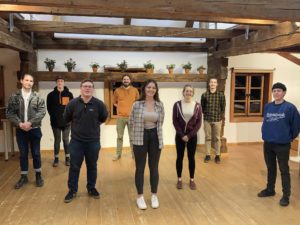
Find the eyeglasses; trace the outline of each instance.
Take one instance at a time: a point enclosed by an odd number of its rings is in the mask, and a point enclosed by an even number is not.
[[[80,87],[85,88],[89,88],[90,89],[94,87],[91,85],[83,85]]]

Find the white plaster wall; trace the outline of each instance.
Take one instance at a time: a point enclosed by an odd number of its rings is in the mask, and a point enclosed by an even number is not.
[[[5,105],[7,105],[7,102],[10,95],[14,92],[16,88],[17,76],[17,72],[19,69],[20,63],[19,56],[19,52],[8,49],[2,48],[0,50],[0,65],[4,66],[4,78],[5,98]],[[3,132],[4,131],[0,130],[0,152],[4,152],[4,147]]]
[[[284,83],[287,87],[287,93],[285,99],[293,103],[300,110],[300,67],[286,59],[276,54],[262,53],[258,53],[256,54],[251,54],[232,57],[229,58],[229,64],[228,68],[243,69],[274,69],[273,78],[273,82],[280,82]],[[231,75],[232,74],[228,70],[228,76],[226,88],[225,93],[227,102],[226,113],[226,117],[225,136],[229,142],[253,142],[262,141],[261,136],[261,122],[241,123],[229,123],[230,113],[229,115],[230,106]],[[299,54],[295,56],[300,56]]]
[[[168,64],[176,64],[178,73],[182,71],[182,69],[178,67],[190,60],[194,67],[194,72],[196,72],[196,67],[200,65],[207,66],[206,54],[194,53],[179,53],[175,52],[170,53],[158,52],[116,52],[82,51],[60,51],[40,50],[38,53],[38,71],[46,70],[43,62],[46,57],[57,60],[55,71],[66,71],[63,64],[65,60],[71,57],[77,62],[77,65],[75,71],[91,71],[89,64],[94,61],[98,62],[102,65],[110,65],[114,66],[118,63],[125,59],[128,62],[129,66],[136,67],[142,67],[145,62],[151,59],[155,66],[155,71],[167,73],[166,66]],[[175,132],[172,123],[172,112],[173,104],[182,97],[182,88],[186,83],[164,83],[159,83],[159,91],[160,97],[165,107],[165,120],[163,129],[164,135],[164,145],[174,145]],[[116,125],[101,125],[101,143],[102,147],[116,147]],[[43,121],[42,129],[43,135],[41,146],[42,149],[53,149],[53,136],[50,124],[49,114],[47,114]],[[55,82],[40,82],[39,91],[43,98],[46,99],[48,93],[52,90],[55,85]],[[200,101],[200,96],[205,90],[205,83],[194,83],[195,91],[195,100]],[[104,88],[102,82],[95,82],[96,91],[95,96],[103,101],[104,98]],[[66,82],[66,87],[67,85],[75,96],[79,95],[79,82]],[[203,128],[199,133],[199,143],[203,143],[204,139]],[[124,146],[129,146],[128,135],[126,129],[124,139]]]

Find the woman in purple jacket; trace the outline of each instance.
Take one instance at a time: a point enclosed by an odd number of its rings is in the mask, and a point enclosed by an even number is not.
[[[197,133],[201,126],[202,116],[202,112],[201,105],[197,102],[193,100],[194,92],[194,88],[190,85],[185,85],[183,89],[183,95],[184,99],[176,102],[173,108],[173,124],[176,130],[176,135],[175,140],[177,153],[176,168],[178,177],[177,188],[182,190],[182,167],[184,155],[185,146],[187,146],[189,165],[190,181],[189,185],[192,190],[196,190],[196,185],[194,181],[195,163],[195,155],[197,143]]]

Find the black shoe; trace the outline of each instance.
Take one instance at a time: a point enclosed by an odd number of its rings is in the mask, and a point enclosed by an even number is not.
[[[36,172],[36,186],[38,187],[42,187],[44,185],[44,181],[41,175],[41,172]]]
[[[289,205],[289,197],[283,196],[280,200],[279,204],[284,207]]]
[[[215,163],[220,164],[221,160],[220,161],[220,156],[218,155],[216,155],[214,161],[215,159]]]
[[[204,161],[206,163],[208,163],[211,159],[210,155],[206,155]]]
[[[275,195],[275,191],[273,191],[275,190],[271,191],[267,189],[265,189],[263,190],[256,195],[259,197],[270,197]]]
[[[68,166],[70,166],[70,157],[66,157],[65,161],[65,165]]]
[[[96,188],[93,188],[88,191],[89,196],[94,197],[92,198],[99,199],[100,197],[100,195]]]
[[[54,166],[52,167],[57,167],[59,163],[59,158],[55,157],[55,158],[52,165]]]
[[[16,182],[15,189],[19,189],[28,183],[28,179],[27,175],[23,174],[22,173],[21,177],[17,183]]]
[[[70,203],[76,196],[76,192],[74,192],[70,190],[66,196],[65,195],[64,202],[66,203]]]

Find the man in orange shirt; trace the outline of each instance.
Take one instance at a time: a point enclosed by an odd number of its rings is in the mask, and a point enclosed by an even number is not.
[[[134,157],[132,150],[132,139],[131,135],[132,131],[128,125],[128,120],[132,107],[133,103],[139,98],[139,93],[137,89],[131,85],[131,79],[129,75],[123,75],[122,80],[122,86],[121,86],[114,91],[114,105],[117,109],[117,116],[118,114],[116,130],[117,128],[117,145],[116,154],[113,158],[113,161],[119,160],[121,157],[122,153],[123,141],[123,137],[126,124],[127,125],[130,142],[131,151],[132,153],[132,157]]]

